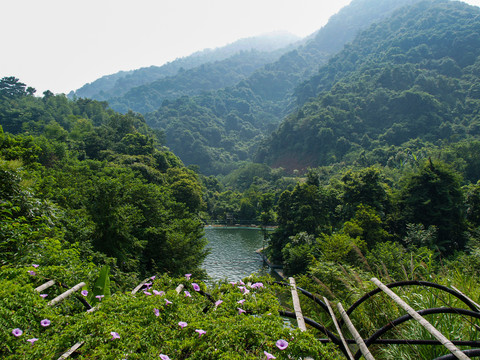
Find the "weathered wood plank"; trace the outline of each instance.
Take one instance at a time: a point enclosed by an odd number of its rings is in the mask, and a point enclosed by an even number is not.
[[[54,280],[51,280],[43,284],[36,288],[35,287],[35,291],[40,292],[56,284]]]
[[[355,341],[359,347],[365,359],[370,360],[375,360],[365,343],[356,329],[348,316],[341,303],[337,303],[337,307],[346,325],[350,332],[353,336]]]
[[[133,289],[135,290],[132,290],[131,294],[136,294],[151,278],[146,278],[148,279],[143,280],[138,286]]]
[[[480,305],[474,301],[466,295],[460,291],[460,290],[453,286],[451,286],[451,288],[469,300],[477,309],[477,311],[480,311]]]
[[[418,322],[431,334],[440,342],[457,358],[463,360],[468,360],[471,359],[467,356],[459,349],[439,331],[424,318],[420,315],[397,295],[390,289],[381,282],[376,278],[372,278],[371,281],[376,285],[411,316]]]
[[[65,292],[55,298],[48,303],[49,306],[52,306],[63,300],[69,296],[76,291],[87,285],[83,282],[81,282]]]
[[[298,326],[302,331],[306,331],[306,327],[304,319],[302,312],[298,295],[296,287],[295,279],[292,277],[290,277],[289,280],[291,288],[292,299],[296,316]]]
[[[343,335],[336,319],[336,317],[327,298],[323,296],[324,301],[328,308],[331,317],[341,340],[346,350],[348,358],[351,360],[354,360],[354,358]]]
[[[84,341],[83,341],[76,343],[76,344],[61,356],[57,359],[59,360],[63,360],[66,359],[71,355],[80,347],[84,344]]]

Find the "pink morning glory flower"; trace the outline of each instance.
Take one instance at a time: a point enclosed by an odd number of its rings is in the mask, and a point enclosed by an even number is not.
[[[185,274],[186,279],[189,280],[192,274]]]
[[[112,340],[121,338],[120,337],[120,336],[117,332],[113,332],[113,331],[109,333],[112,335],[111,341]]]
[[[37,340],[38,342],[38,339],[36,338],[30,338],[32,339],[27,339],[27,341],[31,343],[32,347]]]
[[[233,288],[236,284],[236,282],[229,282],[232,286]]]
[[[240,285],[245,285],[245,284],[241,279],[239,282]]]
[[[180,321],[178,324],[182,329],[188,325],[187,322]]]
[[[43,298],[45,298],[49,295],[47,294],[40,294],[40,296]]]
[[[22,335],[23,333],[23,331],[21,329],[17,328],[16,328],[12,330],[12,334],[16,337],[18,337]]]
[[[96,296],[95,297],[99,300],[97,301],[101,301],[104,296],[105,295],[98,295]]]
[[[194,330],[198,333],[199,333],[199,337],[200,337],[205,334],[206,334],[206,331],[199,329]]]
[[[160,354],[160,358],[163,360],[170,360],[169,356],[168,355]]]
[[[190,292],[185,290],[184,293],[185,293],[185,297],[191,297],[191,294],[189,293]]]
[[[252,288],[256,289],[261,288],[265,287],[264,286],[263,283],[259,282],[252,284],[251,287]]]
[[[161,291],[153,290],[154,295],[162,296],[166,293],[163,291]]]
[[[172,304],[172,302],[167,299],[165,299],[166,303],[166,305]]]
[[[248,294],[249,292],[250,294],[250,289],[249,291],[246,287],[242,286],[243,287],[239,287],[239,288],[244,295]]]
[[[237,308],[240,315],[243,313],[246,313],[246,311],[240,308]]]
[[[155,275],[149,278],[151,279],[152,280],[153,280],[157,277]]]
[[[217,307],[222,303],[224,302],[221,300],[217,300],[215,303],[215,307]]]
[[[264,353],[266,356],[267,360],[270,359],[276,359],[276,357],[266,351],[264,351]]]
[[[34,276],[36,276],[36,272],[31,270],[28,271],[29,275]]]
[[[276,342],[276,346],[281,350],[285,350],[288,346],[288,342],[285,340],[281,339]]]
[[[38,268],[40,266],[37,264],[33,264],[32,265],[34,268]]]
[[[40,324],[42,325],[40,326],[47,327],[51,324],[51,323],[49,319],[43,319],[44,320],[41,320]]]
[[[198,284],[194,283],[192,283],[192,286],[194,290],[198,292],[199,290],[200,292],[200,286]]]
[[[148,288],[146,289],[151,289],[149,288],[153,285],[152,284],[151,282],[143,284]]]
[[[242,300],[237,301],[237,303],[242,304],[247,300],[244,299],[240,299]]]
[[[155,316],[157,316],[157,318],[160,314],[159,309],[155,308],[154,309]]]
[[[81,292],[81,296],[82,294],[85,298],[88,294],[88,291],[86,290],[82,290]]]
[[[146,291],[144,291],[144,294],[148,296],[153,294],[149,293],[151,292]]]

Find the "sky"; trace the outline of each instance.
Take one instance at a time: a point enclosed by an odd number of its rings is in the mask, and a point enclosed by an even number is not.
[[[56,93],[67,93],[102,76],[115,73],[121,70],[130,70],[153,65],[160,65],[203,49],[223,46],[239,39],[277,31],[287,31],[301,37],[308,36],[325,25],[329,18],[343,7],[349,4],[351,0],[40,0],[0,0],[0,42],[2,50],[0,57],[0,77],[14,76],[24,83],[37,89],[37,94],[41,95],[46,89]],[[480,0],[466,0],[468,4],[480,6]]]

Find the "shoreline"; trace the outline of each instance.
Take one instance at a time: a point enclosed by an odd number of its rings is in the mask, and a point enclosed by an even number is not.
[[[280,265],[276,265],[270,262],[266,256],[263,253],[264,248],[259,248],[261,249],[257,249],[255,252],[262,257],[264,263],[269,267],[271,271],[277,274],[281,279],[285,279],[283,271],[283,267]]]

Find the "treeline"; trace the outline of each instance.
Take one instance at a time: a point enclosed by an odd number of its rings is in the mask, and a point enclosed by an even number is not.
[[[195,173],[187,169],[176,156],[161,145],[161,134],[148,129],[141,115],[130,113],[123,115],[108,109],[106,103],[83,99],[72,101],[61,95],[55,96],[47,91],[42,98],[33,96],[34,89],[28,88],[15,77],[0,79],[0,150],[1,172],[0,223],[1,263],[5,265],[33,260],[29,249],[46,238],[52,238],[62,247],[68,247],[80,252],[82,257],[96,264],[110,264],[116,272],[128,274],[134,282],[136,277],[157,272],[179,275],[188,272],[202,274],[200,267],[205,256],[202,223],[196,215],[203,205],[201,186]],[[47,252],[41,255],[47,262],[56,255]]]

